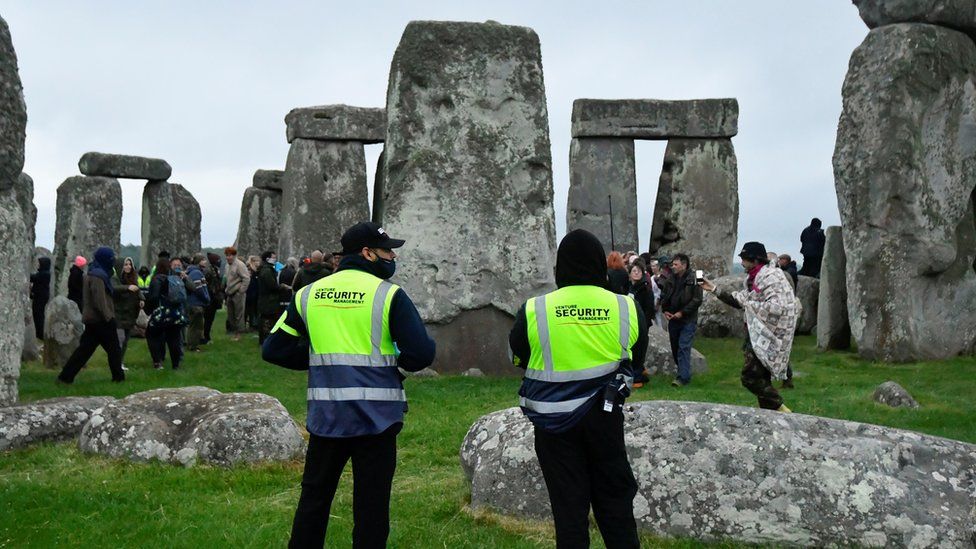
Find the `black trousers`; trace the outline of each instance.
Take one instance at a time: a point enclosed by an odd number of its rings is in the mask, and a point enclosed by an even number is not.
[[[203,337],[205,341],[209,341],[211,338],[211,332],[216,314],[220,307],[217,307],[212,305],[205,308],[204,313],[204,322]]]
[[[32,303],[32,313],[35,329],[35,335],[37,339],[44,339],[44,310],[46,306],[46,302],[41,302],[34,300]]]
[[[636,524],[633,514],[633,499],[637,492],[637,485],[626,454],[623,429],[623,414],[619,408],[610,413],[604,412],[600,403],[594,405],[581,421],[567,432],[556,434],[535,427],[535,447],[548,491],[555,523],[557,548],[589,548],[589,511],[591,506],[606,547],[610,549],[639,547]]]
[[[174,369],[179,368],[183,355],[183,327],[179,325],[173,325],[169,326],[151,326],[147,328],[146,337],[149,350],[154,364],[162,363],[165,359],[167,347],[169,349],[171,364]]]
[[[378,435],[344,438],[330,438],[311,435],[306,455],[301,494],[293,523],[289,548],[322,548],[324,544],[331,505],[344,467],[351,457],[353,478],[353,548],[384,548],[389,534],[389,505],[392,482],[396,464],[396,437],[402,427],[400,422]]]
[[[121,368],[122,358],[115,319],[106,322],[94,324],[85,324],[85,329],[81,336],[79,345],[70,357],[57,378],[67,383],[72,383],[80,370],[92,356],[97,347],[101,346],[105,351],[108,357],[108,362],[113,381],[122,381],[126,378]]]
[[[740,377],[742,385],[757,396],[760,408],[772,410],[777,410],[783,403],[783,399],[772,383],[772,375],[755,355],[751,348],[744,350],[744,365]]]

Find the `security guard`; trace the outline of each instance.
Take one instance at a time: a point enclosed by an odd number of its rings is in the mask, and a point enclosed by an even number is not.
[[[418,371],[432,364],[436,350],[412,301],[402,289],[387,281],[395,272],[395,249],[403,245],[405,241],[392,238],[376,223],[362,222],[348,229],[342,236],[343,256],[337,272],[300,289],[262,347],[264,360],[287,368],[308,371],[308,407],[307,426],[310,436],[302,482],[302,490],[292,529],[290,547],[323,547],[331,505],[345,463],[352,458],[354,483],[353,506],[353,547],[385,547],[389,531],[389,500],[396,459],[396,441],[407,405],[398,366],[408,371]]]
[[[519,395],[522,410],[535,426],[535,448],[550,497],[555,524],[557,547],[589,547],[588,516],[591,505],[607,548],[639,547],[632,501],[638,489],[624,446],[622,402],[630,393],[634,372],[642,369],[647,346],[647,324],[643,314],[630,297],[609,292],[604,249],[594,234],[576,229],[565,236],[557,251],[556,291],[529,300],[518,312],[509,339],[515,365],[526,369]]]

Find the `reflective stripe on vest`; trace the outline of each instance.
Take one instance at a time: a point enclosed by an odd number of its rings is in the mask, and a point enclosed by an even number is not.
[[[357,400],[380,401],[406,401],[404,389],[382,388],[347,387],[345,388],[309,388],[307,394],[308,400],[317,401],[352,401]]]

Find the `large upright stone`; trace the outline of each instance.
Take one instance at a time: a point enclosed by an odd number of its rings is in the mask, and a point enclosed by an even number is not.
[[[382,143],[386,136],[386,114],[384,108],[365,108],[338,104],[298,108],[291,110],[286,116],[286,139],[291,144],[297,138],[331,141],[357,141],[363,143]]]
[[[154,265],[159,251],[164,250],[170,252],[172,257],[189,256],[201,251],[201,212],[199,204],[189,191],[179,184],[162,181],[150,181],[144,186],[142,214],[142,243],[140,253],[140,264],[145,265]]]
[[[658,255],[684,253],[690,255],[692,269],[703,269],[710,278],[729,275],[736,244],[739,206],[737,176],[737,161],[730,139],[671,139],[666,147],[652,223],[650,252]]]
[[[252,180],[253,187],[279,191],[283,191],[282,182],[285,172],[282,170],[273,170],[257,169],[254,174]]]
[[[383,221],[392,236],[407,239],[402,252],[405,259],[396,277],[416,303],[424,320],[450,336],[438,339],[437,371],[461,371],[474,366],[489,374],[515,371],[505,365],[510,318],[527,298],[553,289],[555,238],[550,143],[539,39],[531,28],[485,23],[414,21],[406,27],[392,62],[387,100],[388,131],[385,152]]]
[[[810,334],[815,331],[818,318],[818,303],[821,284],[818,278],[803,275],[799,275],[796,287],[796,296],[801,306],[795,330],[796,334]]]
[[[35,255],[34,250],[37,209],[33,202],[34,190],[33,180],[27,173],[21,173],[14,188],[14,193],[23,218],[25,229],[24,270],[24,282],[25,290],[23,294],[24,306],[24,337],[22,353],[22,360],[37,360],[40,356],[40,349],[37,342],[36,333],[29,294],[29,276],[35,269]]]
[[[976,36],[976,2],[972,0],[853,0],[859,11],[860,16],[867,26],[872,29],[885,25],[900,23],[927,23],[961,30],[972,36]]]
[[[844,252],[842,227],[832,226],[826,229],[826,241],[820,275],[820,286],[817,315],[817,341],[819,350],[841,350],[850,348],[851,335],[848,317],[846,278],[846,257]]]
[[[27,116],[21,81],[19,75],[16,55],[7,23],[0,17],[0,191],[7,190],[14,186],[23,168]]]
[[[100,246],[107,246],[115,250],[120,250],[120,231],[122,211],[122,200],[121,187],[117,179],[102,177],[72,176],[65,180],[57,189],[55,243],[53,263],[56,295],[66,295],[69,270],[75,257],[81,255],[91,260],[94,252]]]
[[[166,181],[171,175],[172,171],[171,167],[165,160],[136,156],[88,152],[83,155],[79,161],[79,169],[83,175],[135,179],[144,179],[152,181]]]
[[[281,218],[281,211],[282,193],[274,190],[252,187],[245,189],[242,201],[238,233],[235,245],[238,251],[238,256],[244,260],[250,255],[259,255],[265,251],[277,249]]]
[[[383,221],[383,200],[385,185],[385,176],[384,172],[385,162],[385,150],[379,154],[374,178],[372,210],[372,222],[377,223],[382,225]]]
[[[738,103],[733,97],[723,99],[671,100],[641,99],[617,100],[578,99],[573,103],[572,122],[572,137],[626,137],[639,139],[700,138],[729,138],[737,135]]]
[[[367,189],[364,143],[353,141],[320,141],[296,138],[292,141],[287,158],[283,186],[280,234],[276,251],[279,257],[302,256],[315,249],[329,249],[338,246],[342,233],[349,227],[370,217]]]
[[[567,206],[566,230],[584,229],[596,235],[607,250],[637,250],[639,245],[635,158],[633,140],[614,138],[577,138],[572,140],[570,150],[570,183]]]
[[[944,358],[974,351],[976,340],[976,228],[974,224],[973,193],[976,182],[976,46],[964,33],[927,24],[898,24],[873,29],[853,54],[843,89],[843,104],[833,161],[846,257],[849,322],[860,355],[869,359],[895,362]]]

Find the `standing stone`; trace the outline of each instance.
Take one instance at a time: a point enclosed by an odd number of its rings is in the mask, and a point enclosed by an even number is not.
[[[0,406],[15,403],[18,397],[18,383],[23,342],[23,327],[26,302],[24,298],[24,253],[27,241],[23,215],[18,204],[16,187],[23,168],[26,124],[27,114],[17,64],[17,58],[6,21],[0,18],[0,233],[3,237],[0,241]]]
[[[819,350],[844,350],[850,348],[851,335],[848,314],[846,279],[846,257],[844,252],[842,227],[832,226],[826,229],[826,241],[820,276],[820,290],[818,299],[817,322],[817,341]]]
[[[635,156],[633,140],[609,138],[573,138],[570,149],[570,184],[567,205],[567,230],[584,229],[594,234],[603,244],[606,250],[637,250],[639,246]],[[613,231],[613,244],[611,238],[611,222]]]
[[[48,303],[45,309],[43,360],[45,367],[52,369],[61,369],[79,344],[84,328],[81,312],[76,304],[65,296],[54,296]]]
[[[976,231],[972,199],[976,174],[976,46],[965,34],[928,24],[896,24],[872,30],[853,54],[843,89],[843,104],[833,161],[836,188],[844,232],[843,239],[847,263],[848,308],[851,331],[862,358],[896,362],[945,358],[973,352],[976,341]]]
[[[684,253],[690,256],[691,268],[704,270],[707,276],[716,277],[729,275],[736,244],[739,207],[737,176],[737,161],[730,139],[671,139],[666,147],[663,168],[659,184],[652,225],[650,253],[660,255]]]
[[[189,256],[201,251],[201,211],[198,202],[182,185],[163,181],[150,181],[145,185],[142,203],[142,243],[140,253],[140,264],[153,266],[161,249],[170,252],[172,257]]]
[[[171,167],[165,160],[135,156],[89,152],[83,155],[79,161],[79,169],[83,175],[135,179],[144,179],[152,181],[166,181],[171,175],[172,171]]]
[[[486,373],[515,372],[507,363],[507,336],[512,316],[527,298],[553,290],[555,235],[550,145],[539,39],[531,28],[485,23],[414,21],[406,27],[392,62],[387,100],[388,127],[385,154],[384,222],[391,235],[408,241],[402,250],[405,259],[396,278],[414,300],[425,322],[437,325],[438,357],[434,368],[446,373],[477,367]]]
[[[25,290],[23,294],[24,304],[24,339],[21,357],[23,361],[36,360],[40,357],[40,348],[38,344],[29,294],[29,276],[36,268],[36,262],[34,249],[37,209],[33,201],[34,191],[33,180],[27,173],[21,173],[17,184],[13,189],[24,221],[26,242],[25,251],[25,271],[24,280]]]
[[[372,216],[372,222],[382,225],[383,221],[385,182],[384,168],[385,162],[385,149],[379,156],[375,173],[373,191]]]
[[[343,232],[356,223],[368,220],[370,215],[367,187],[364,144],[356,141],[319,141],[297,138],[291,142],[287,159],[283,183],[281,229],[276,251],[279,257],[302,256],[315,249],[331,249],[337,246]]]
[[[103,177],[73,176],[65,180],[57,189],[55,243],[53,263],[55,291],[53,295],[66,295],[69,270],[75,257],[81,255],[91,260],[94,252],[100,246],[107,246],[115,250],[120,250],[120,229],[122,213],[122,197],[120,184],[116,179]]]
[[[243,261],[250,255],[258,255],[268,250],[274,250],[277,246],[281,220],[281,213],[282,193],[278,191],[253,187],[245,189],[241,207],[239,226],[235,246],[238,251],[238,255]]]
[[[816,328],[818,317],[818,303],[821,284],[819,279],[803,275],[799,275],[796,290],[796,296],[801,306],[795,330],[797,334],[812,334]]]
[[[257,169],[254,174],[252,181],[253,187],[278,191],[282,191],[282,182],[285,172],[282,170],[271,170]]]

